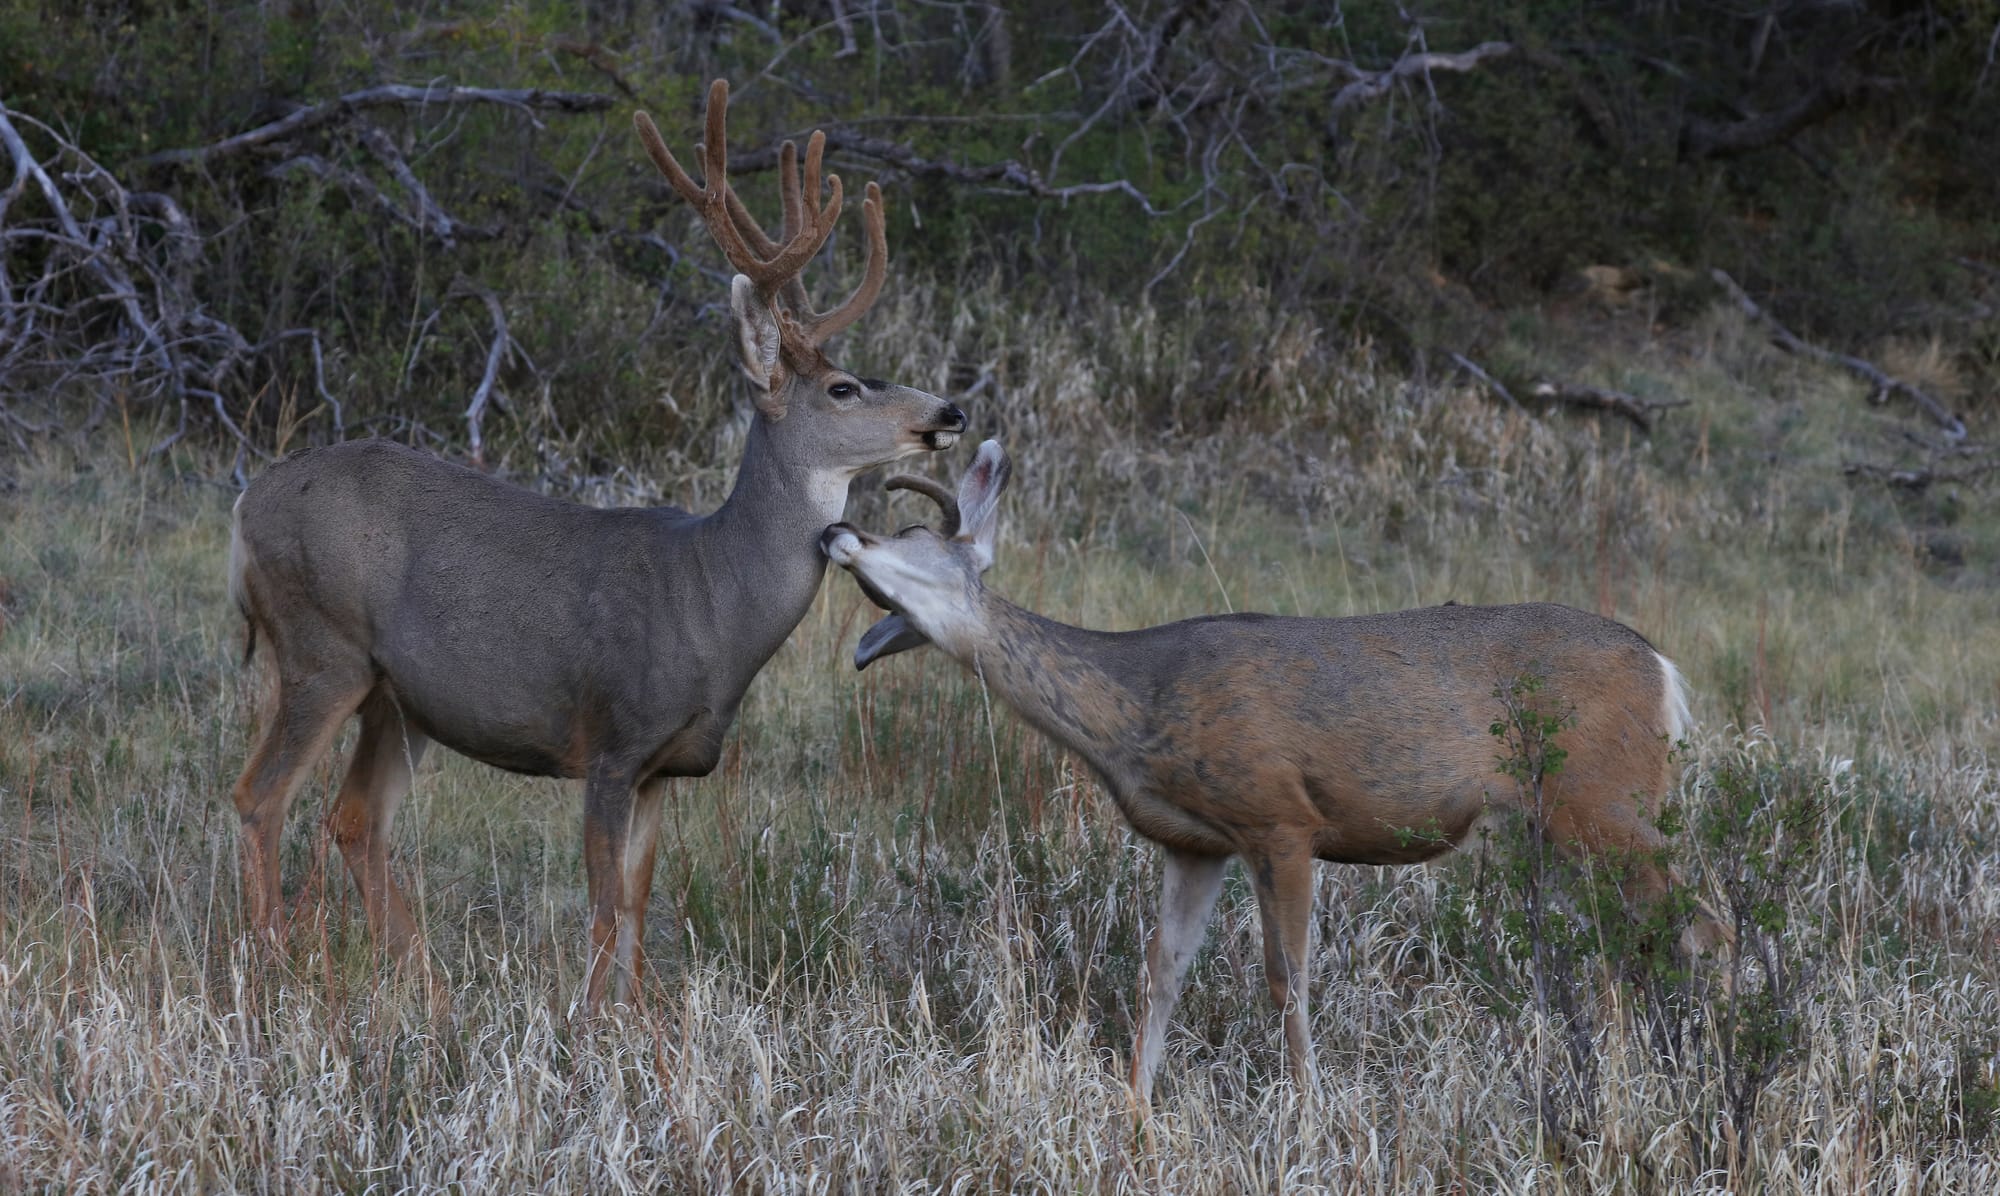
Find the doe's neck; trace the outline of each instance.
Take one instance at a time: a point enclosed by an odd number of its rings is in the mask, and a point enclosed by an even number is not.
[[[977,630],[954,638],[949,649],[999,696],[1041,730],[1087,758],[1101,772],[1108,773],[1146,737],[1147,707],[1134,690],[1133,660],[1122,635],[1079,628],[1040,616],[982,589],[979,598]]]

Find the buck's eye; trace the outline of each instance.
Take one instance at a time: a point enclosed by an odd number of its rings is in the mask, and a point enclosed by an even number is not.
[[[840,382],[829,387],[828,392],[829,396],[838,401],[844,402],[853,400],[859,393],[858,387],[854,383]]]

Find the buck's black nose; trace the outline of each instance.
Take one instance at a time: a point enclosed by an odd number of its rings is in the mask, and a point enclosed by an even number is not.
[[[944,424],[949,430],[963,432],[969,423],[967,417],[962,409],[955,404],[947,403],[939,417],[940,423]]]

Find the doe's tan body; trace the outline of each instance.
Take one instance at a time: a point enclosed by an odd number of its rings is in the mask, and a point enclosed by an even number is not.
[[[1104,724],[1084,749],[1136,829],[1157,842],[1186,851],[1241,854],[1280,836],[1324,861],[1376,864],[1417,862],[1458,844],[1492,800],[1509,801],[1515,784],[1496,770],[1503,747],[1490,728],[1503,711],[1495,691],[1522,678],[1536,677],[1575,721],[1557,737],[1569,755],[1543,786],[1547,815],[1558,838],[1594,848],[1638,845],[1647,835],[1641,800],[1661,795],[1673,782],[1668,746],[1681,733],[1669,666],[1638,633],[1610,620],[1552,603],[1502,606],[1446,606],[1336,619],[1289,618],[1249,614],[1202,618],[1126,633],[1081,632],[1039,620],[1021,619],[1013,639],[979,661],[990,682],[1049,688],[1049,713],[1074,711],[1073,731],[1041,728],[1067,740],[1090,721]],[[1038,661],[1055,656],[1060,669],[1036,678]],[[1580,800],[1591,808],[1582,820],[1570,808]],[[1023,659],[1006,658],[1031,644]]]
[[[1446,606],[1344,618],[1224,615],[1117,633],[1077,629],[1021,609],[985,588],[982,575],[993,561],[997,501],[1011,467],[996,441],[985,442],[955,497],[931,481],[897,477],[890,484],[929,493],[947,513],[942,532],[921,525],[881,538],[842,523],[827,528],[820,545],[889,613],[861,637],[856,665],[933,642],[976,673],[995,695],[1092,765],[1136,830],[1165,849],[1159,916],[1149,941],[1143,1016],[1133,1054],[1133,1080],[1140,1103],[1148,1101],[1167,1023],[1233,856],[1243,858],[1260,907],[1269,990],[1281,1009],[1294,1073],[1312,1074],[1305,978],[1315,860],[1391,865],[1429,859],[1458,845],[1490,806],[1518,808],[1567,851],[1625,854],[1632,897],[1657,898],[1675,881],[1658,857],[1657,805],[1675,781],[1671,753],[1686,727],[1686,703],[1679,672],[1638,633],[1614,621],[1560,605]],[[1490,729],[1509,712],[1502,694],[1529,680],[1540,686],[1527,701],[1538,712],[1569,716],[1556,741],[1568,757],[1536,787],[1523,787],[1499,768],[1507,747]],[[1729,931],[1703,906],[1682,945],[1692,953],[1724,946]]]

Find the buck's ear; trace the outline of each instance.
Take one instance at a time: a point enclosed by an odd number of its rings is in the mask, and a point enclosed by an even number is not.
[[[776,379],[780,358],[780,328],[775,313],[759,296],[751,279],[744,274],[736,274],[731,283],[731,302],[743,368],[754,384],[768,392]]]
[[[997,504],[1011,477],[1011,461],[996,438],[981,443],[973,463],[961,482],[958,497],[961,519],[958,539],[974,545],[982,572],[992,566],[997,532]]]

